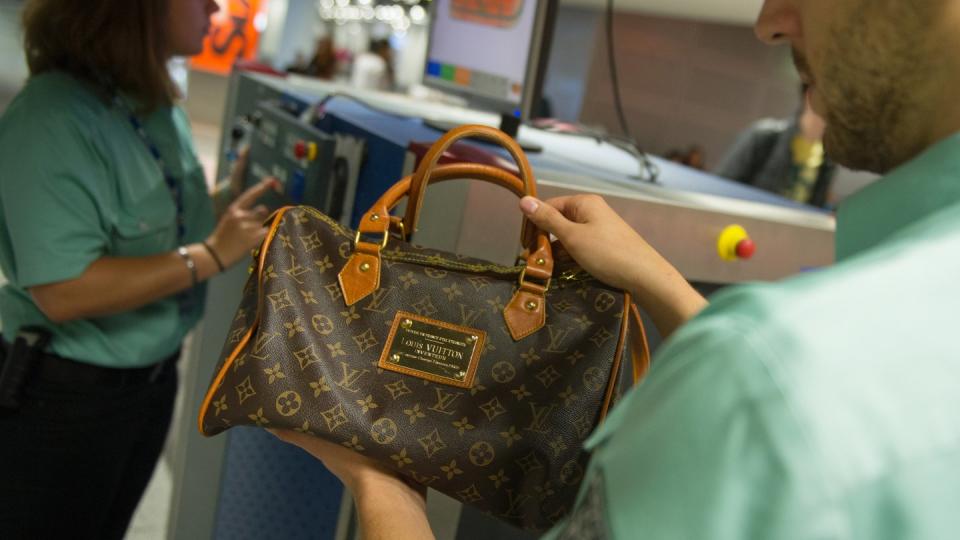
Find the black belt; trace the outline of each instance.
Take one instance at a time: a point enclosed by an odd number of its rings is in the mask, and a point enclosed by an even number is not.
[[[145,384],[155,382],[167,369],[175,364],[181,353],[178,349],[174,354],[151,366],[136,368],[113,368],[84,363],[49,353],[43,353],[38,356],[34,366],[30,367],[29,379],[61,384],[86,385],[118,388]],[[2,345],[5,358],[10,349],[10,344],[4,339]]]

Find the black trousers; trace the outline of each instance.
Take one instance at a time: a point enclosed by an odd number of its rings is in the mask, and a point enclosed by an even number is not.
[[[130,520],[151,477],[169,428],[177,385],[176,363],[170,362],[154,381],[122,386],[72,385],[32,380],[24,390],[21,408],[15,411],[0,409],[0,538],[11,540],[57,538],[122,540]]]

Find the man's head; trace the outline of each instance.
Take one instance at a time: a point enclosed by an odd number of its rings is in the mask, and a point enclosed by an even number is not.
[[[766,0],[756,26],[757,37],[770,44],[790,44],[802,80],[812,87],[811,101],[814,109],[826,119],[828,125],[824,138],[826,149],[833,160],[849,167],[883,173],[909,160],[931,144],[960,128],[952,83],[959,76],[949,46],[956,42],[958,2],[950,0]]]

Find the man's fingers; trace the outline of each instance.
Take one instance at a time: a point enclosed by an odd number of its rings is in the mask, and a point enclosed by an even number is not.
[[[261,197],[272,190],[278,190],[280,185],[277,179],[269,177],[262,180],[239,195],[233,204],[243,209],[248,209]]]
[[[607,206],[604,200],[600,196],[593,194],[581,194],[548,199],[545,203],[555,208],[570,221],[583,224],[592,222],[598,219],[600,215]]]
[[[558,210],[552,206],[532,197],[527,196],[522,198],[520,202],[521,209],[526,217],[538,227],[543,230],[554,235],[560,239],[564,238],[565,234],[573,224]]]

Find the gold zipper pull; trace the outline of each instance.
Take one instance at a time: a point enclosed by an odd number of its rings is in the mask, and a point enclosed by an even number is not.
[[[582,269],[578,267],[573,267],[575,268],[568,269],[561,273],[559,280],[562,282],[569,282],[574,281],[579,279],[586,274]]]

